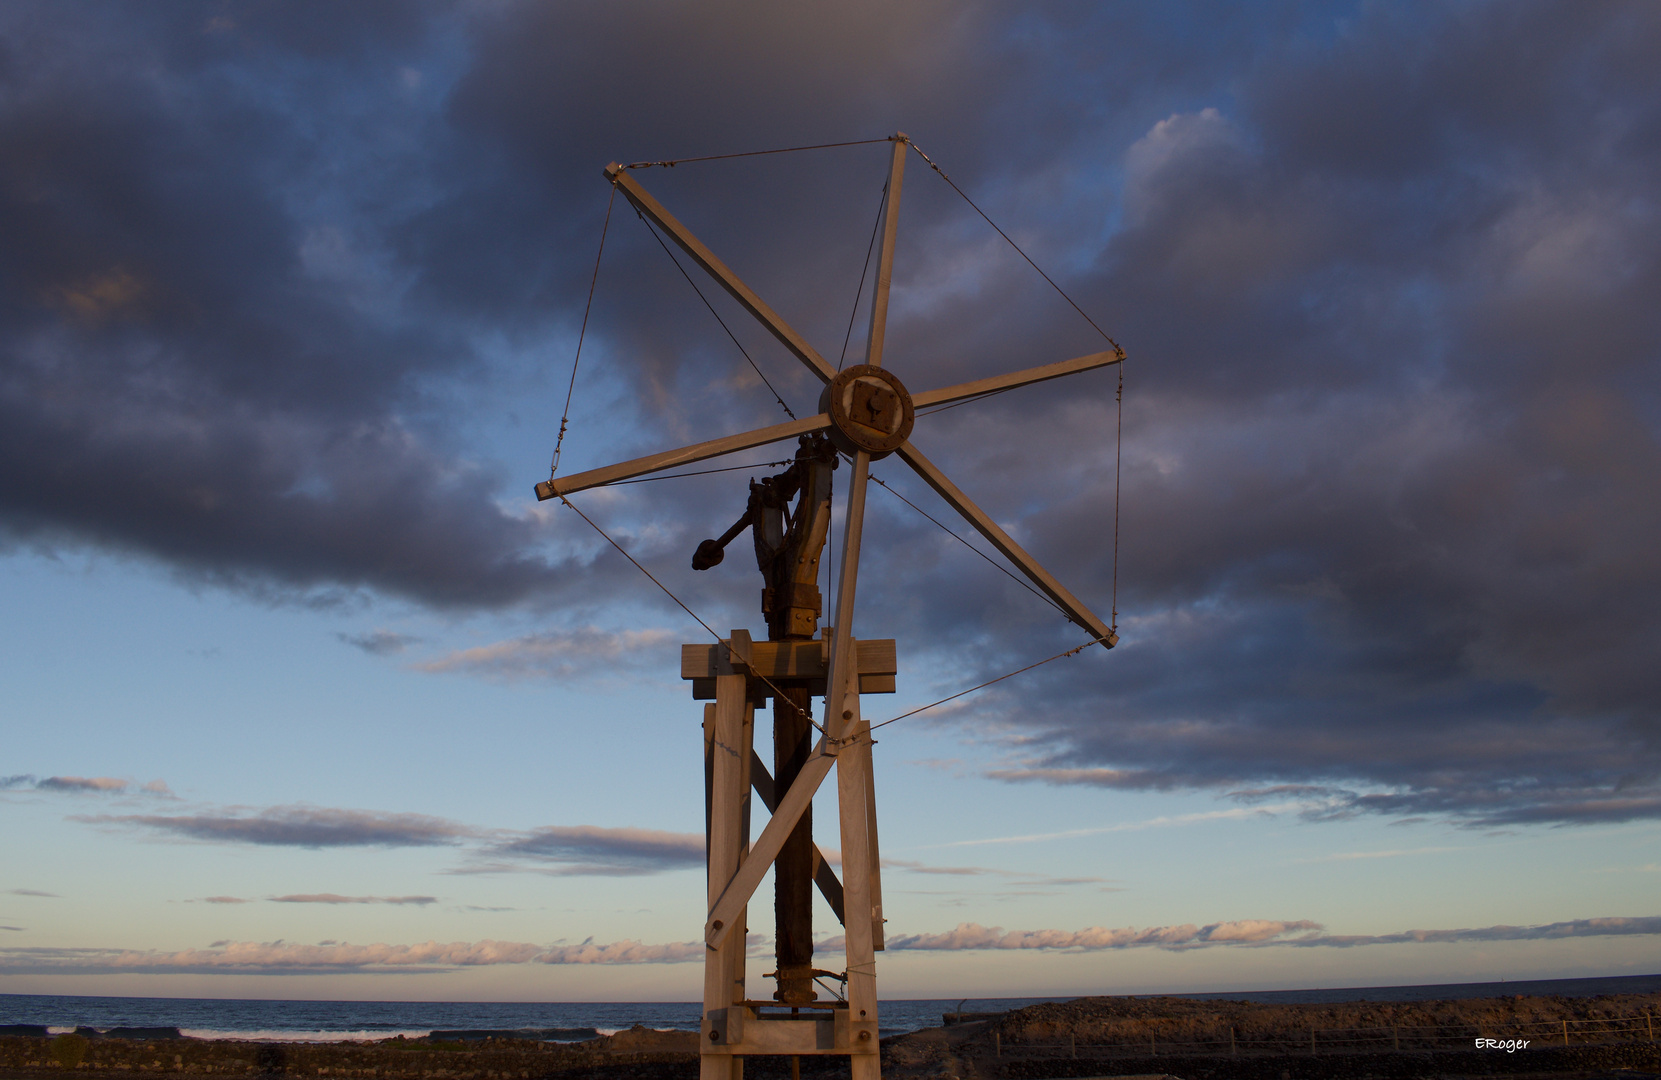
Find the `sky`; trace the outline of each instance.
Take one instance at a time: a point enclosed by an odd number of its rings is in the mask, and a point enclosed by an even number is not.
[[[604,166],[909,136],[901,204],[885,362],[913,392],[1098,351],[1109,334],[1128,359],[1111,367],[921,417],[912,440],[1122,637],[884,727],[875,750],[888,938],[877,975],[884,997],[1055,995],[1357,986],[1661,972],[1661,249],[1661,9],[1646,3],[650,3],[47,3],[0,8],[0,993],[456,1000],[695,1000],[702,982],[701,708],[678,675],[679,646],[711,635],[577,515],[534,498],[565,415],[564,474],[813,412],[817,380],[683,258],[693,285],[606,181]],[[866,259],[888,164],[888,143],[640,168],[631,173],[827,357],[863,357]],[[876,462],[853,633],[898,641],[898,692],[864,702],[880,721],[1077,646],[1085,636],[996,566],[997,557],[900,461]],[[747,484],[790,448],[734,455],[736,471],[587,491],[571,501],[716,632],[763,629],[748,555],[695,574],[689,556],[742,512]],[[771,964],[766,883],[750,913],[752,973]],[[840,934],[821,904],[818,963],[835,967]],[[819,844],[835,849],[834,804],[819,799]]]

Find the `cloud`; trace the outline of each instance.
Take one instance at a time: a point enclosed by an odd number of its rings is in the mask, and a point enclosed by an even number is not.
[[[510,679],[545,678],[565,681],[599,672],[613,672],[623,669],[645,667],[666,668],[678,659],[679,634],[663,629],[609,632],[591,626],[575,630],[545,632],[462,650],[414,665],[417,670],[434,673],[459,672]]]
[[[0,926],[0,930],[16,932],[23,932],[26,928],[8,925]]]
[[[1080,931],[1043,930],[1006,932],[1001,928],[965,923],[946,933],[889,935],[885,947],[891,951],[1044,950],[1085,952],[1142,947],[1188,949],[1213,945],[1259,943],[1281,939],[1293,933],[1320,930],[1320,925],[1310,921],[1245,920],[1212,924],[1202,927],[1189,924],[1161,927],[1109,929],[1095,927]]]
[[[1306,802],[1195,812],[1178,815],[1163,815],[1150,819],[1076,828],[1047,833],[971,839],[947,842],[941,847],[957,847],[1027,843],[1071,839],[1087,836],[1140,831],[1148,829],[1190,826],[1219,821],[1228,821],[1275,814],[1291,810],[1309,810],[1310,804]],[[996,770],[988,774],[991,778],[1010,780],[1043,780],[1051,770]]]
[[[1411,849],[1394,849],[1371,851],[1343,852],[1297,860],[1301,862],[1323,862],[1364,860],[1406,857],[1425,854],[1439,854],[1465,850],[1459,847],[1443,846],[1429,846]]]
[[[222,895],[203,898],[202,902],[213,904],[242,904],[251,902],[250,900],[243,898]]]
[[[402,652],[410,645],[419,642],[420,638],[385,630],[376,630],[371,632],[361,634],[337,633],[336,637],[341,641],[371,655],[378,656],[396,655]]]
[[[140,785],[128,780],[110,777],[57,776],[38,778],[30,773],[0,778],[0,790],[30,790],[71,794],[148,795],[173,799],[173,794],[165,782],[158,779]]]
[[[237,813],[207,813],[183,815],[81,815],[73,819],[87,823],[144,829],[169,837],[212,842],[314,848],[367,846],[390,847],[417,847],[455,844],[475,835],[475,830],[444,819],[419,814],[337,809],[297,805],[270,808],[253,815]]]
[[[39,890],[24,888],[16,888],[7,891],[9,895],[46,898],[62,898],[57,894]]]
[[[343,904],[380,904],[425,906],[436,903],[438,898],[430,896],[399,896],[395,897],[365,896],[346,896],[330,893],[294,894],[267,898],[274,902],[338,905]]]
[[[551,872],[562,874],[625,876],[702,866],[706,855],[703,835],[630,828],[608,828],[592,826],[550,826],[531,831],[485,849],[483,857],[509,860],[494,867],[521,869],[524,862],[551,864]]]
[[[1355,947],[1363,945],[1551,940],[1614,936],[1641,936],[1661,934],[1661,917],[1606,917],[1574,920],[1533,926],[1494,926],[1482,928],[1443,930],[1412,930],[1382,935],[1315,935],[1307,939],[1279,943],[1308,947]]]
[[[460,968],[527,964],[586,965],[682,963],[702,959],[706,948],[699,942],[651,945],[629,940],[600,944],[591,939],[577,945],[544,945],[488,940],[477,942],[357,945],[333,942],[308,945],[283,942],[220,942],[208,948],[176,951],[38,947],[0,950],[0,973],[116,973],[120,972],[262,974],[433,972]]]
[[[1181,950],[1221,946],[1336,948],[1382,945],[1551,940],[1608,936],[1661,935],[1661,917],[1609,917],[1577,920],[1532,926],[1497,926],[1470,929],[1413,930],[1381,935],[1337,935],[1323,933],[1321,924],[1307,920],[1241,920],[1208,924],[1112,929],[1009,931],[967,922],[943,934],[889,935],[885,946],[889,951],[1042,950],[1085,952],[1142,947]]]
[[[701,834],[584,825],[543,827],[526,831],[487,829],[423,814],[335,808],[298,804],[253,810],[235,807],[182,814],[75,814],[70,820],[107,828],[136,829],[170,840],[317,849],[357,847],[460,847],[466,850],[466,862],[443,872],[460,875],[533,872],[557,876],[639,876],[704,865],[704,839]],[[338,904],[369,903],[425,905],[438,902],[431,896],[350,896],[320,893],[266,897],[277,902]],[[204,898],[207,903],[245,903],[245,898],[225,896]]]

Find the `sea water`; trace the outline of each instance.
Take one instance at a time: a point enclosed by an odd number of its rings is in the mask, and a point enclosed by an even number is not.
[[[698,1030],[700,1006],[694,1002],[567,1002],[533,1003],[323,1001],[66,996],[0,994],[0,1024],[46,1025],[50,1031],[69,1031],[82,1026],[103,1030],[115,1027],[173,1027],[194,1038],[312,1042],[424,1037],[434,1031],[535,1030],[553,1041],[581,1038],[589,1029],[605,1035],[638,1024],[657,1029]],[[1202,1000],[1245,1000],[1268,1003],[1333,1003],[1353,1001],[1411,1001],[1497,997],[1517,994],[1578,996],[1661,992],[1661,975],[1549,980],[1292,990],[1203,992],[1167,995]],[[1041,1002],[1072,1000],[1070,996],[1054,997],[883,1000],[879,1006],[883,1036],[939,1025],[945,1012],[997,1013]]]

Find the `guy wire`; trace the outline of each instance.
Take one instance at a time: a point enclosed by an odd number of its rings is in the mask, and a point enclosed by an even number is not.
[[[879,478],[869,473],[867,478],[876,483],[975,553],[1064,616],[1067,614],[1051,599],[1017,576],[1006,567],[989,556],[967,540]]]
[[[1093,645],[1106,640],[1106,634],[1094,638],[1078,646],[977,685],[877,724],[870,727],[872,731],[916,714],[933,708],[1061,658],[1070,657]]]
[[[1118,343],[1103,331],[1065,291],[1026,254],[1024,250],[987,215],[922,149],[912,142],[911,146],[935,172],[939,174],[968,204],[980,216],[1011,245],[1018,254],[1054,288],[1057,293],[1107,341],[1117,350],[1122,351]]]
[[[581,353],[608,231],[610,218],[617,188],[613,185],[608,201],[600,242],[582,321],[566,399],[550,467],[550,479],[556,474],[560,460],[562,443],[567,431],[570,406]]]
[[[1110,628],[1116,630],[1117,612],[1117,581],[1119,554],[1119,525],[1120,479],[1122,455],[1122,412],[1124,383],[1123,376],[1123,361],[1118,365],[1118,385],[1116,395],[1116,408],[1117,412],[1116,431],[1114,525],[1113,559]]]
[[[560,495],[560,499],[563,504],[575,512],[678,606],[714,637],[718,645],[723,640],[713,628],[693,611],[605,531],[571,502],[567,496]],[[777,700],[790,700],[779,687],[764,675],[753,673],[755,677],[773,690]],[[792,707],[796,708],[813,727],[828,736],[826,729],[813,719],[810,710],[803,709],[792,702]]]
[[[672,167],[684,163],[720,160],[822,149],[864,145],[892,141],[887,136],[883,138],[800,146],[716,155],[710,155],[669,160],[635,162],[625,165],[626,170],[653,167]]]
[[[657,231],[637,208],[637,216],[646,226],[653,237],[695,292],[723,329],[790,418],[796,419],[795,415],[701,290],[693,279],[682,266]]]
[[[876,238],[880,229],[884,209],[886,205],[888,193],[888,183],[885,181],[879,201],[879,205],[870,240],[868,244],[868,249],[859,284],[856,288],[856,295],[837,369],[840,373],[845,362],[847,349],[851,339],[851,332],[857,315],[859,304],[863,294],[863,285],[867,276]]]

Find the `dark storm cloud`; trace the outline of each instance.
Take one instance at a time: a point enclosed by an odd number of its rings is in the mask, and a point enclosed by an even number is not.
[[[233,813],[205,813],[190,815],[89,815],[74,818],[90,824],[122,826],[152,831],[165,836],[214,842],[311,848],[371,846],[382,847],[416,847],[453,844],[473,835],[477,831],[447,820],[424,815],[299,806],[274,807],[253,815]]]
[[[479,455],[468,394],[521,378],[525,356],[564,372],[605,209],[602,164],[908,132],[1129,350],[1118,594],[1124,644],[1054,664],[968,707],[1015,733],[1001,779],[1234,793],[1300,787],[1311,816],[1435,814],[1483,825],[1609,821],[1661,815],[1661,576],[1657,570],[1661,309],[1661,14],[1648,4],[1292,5],[1229,12],[1169,5],[844,5],[817,10],[731,4],[358,8],[344,21],[299,8],[8,9],[0,132],[0,528],[35,548],[90,545],[157,558],[189,579],[320,601],[359,591],[453,609],[657,598],[571,514],[519,509],[532,476]],[[563,467],[568,471],[778,418],[778,407],[632,213],[615,206]],[[1098,611],[1112,604],[1114,375],[1097,373],[922,418],[915,441]],[[885,146],[635,173],[828,356],[839,351],[878,199]],[[888,358],[914,389],[1093,351],[1100,340],[915,157],[905,187]],[[1078,643],[1044,605],[879,491],[862,572],[863,618],[906,643],[902,667],[953,691]],[[743,560],[694,576],[686,556],[742,510],[744,473],[577,496],[577,501],[699,612],[753,624],[754,583]],[[500,676],[559,671],[569,629],[433,662]],[[740,340],[798,413],[815,399],[815,381],[711,289]],[[896,461],[875,470],[921,506],[961,528]]]
[[[1310,815],[1438,813],[1477,825],[1617,821],[1661,814],[1657,590],[1657,348],[1661,222],[1654,203],[1661,25],[1652,8],[1616,6],[1584,19],[1571,9],[1516,5],[1441,12],[1372,9],[1327,46],[1292,50],[1242,84],[1242,110],[1190,112],[1158,124],[1128,155],[1127,226],[1106,249],[1102,279],[1126,300],[1125,336],[1146,343],[1132,372],[1121,605],[1129,612],[1121,656],[1055,672],[1043,710],[1011,703],[1038,735],[1000,779],[1161,789],[1282,783],[1320,785]],[[1040,537],[1084,536],[1109,514],[1108,493],[1089,493],[1038,515]]]

